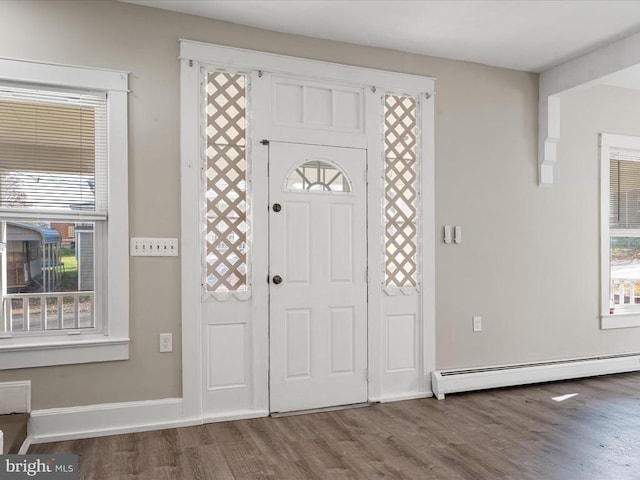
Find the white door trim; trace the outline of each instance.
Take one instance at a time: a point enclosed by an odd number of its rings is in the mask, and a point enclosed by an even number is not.
[[[383,230],[380,219],[383,171],[382,128],[382,95],[387,92],[415,95],[419,100],[421,127],[422,286],[420,295],[401,298],[382,295],[380,269],[369,268],[369,400],[399,398],[409,395],[431,395],[429,372],[435,369],[435,337],[434,250],[435,246],[433,160],[434,80],[430,78],[348,66],[181,40],[180,45],[181,89],[181,231],[183,417],[188,418],[224,418],[226,414],[239,410],[261,412],[268,410],[268,400],[267,257],[268,225],[266,215],[258,213],[269,204],[266,183],[267,149],[259,143],[263,139],[282,140],[273,134],[272,104],[251,113],[252,134],[250,139],[253,218],[253,270],[254,276],[252,318],[248,321],[247,346],[252,351],[246,365],[246,385],[240,395],[242,402],[221,399],[216,403],[215,411],[205,409],[202,402],[203,382],[200,337],[201,320],[200,283],[201,253],[200,244],[200,138],[200,68],[205,65],[214,68],[241,70],[252,76],[251,95],[269,97],[273,74],[322,82],[329,82],[360,88],[363,93],[364,132],[349,145],[349,135],[342,135],[339,146],[366,148],[368,153],[368,200],[369,246],[368,265],[379,265]],[[416,351],[415,364],[404,372],[388,369],[389,341],[385,333],[387,326],[404,309],[411,309],[406,319],[413,320]]]

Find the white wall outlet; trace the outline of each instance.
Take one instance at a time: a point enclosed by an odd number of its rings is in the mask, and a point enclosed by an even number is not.
[[[473,319],[473,330],[474,332],[478,332],[482,331],[482,317],[480,316],[474,316]]]
[[[172,333],[164,333],[159,335],[159,351],[163,353],[166,352],[172,352]]]
[[[130,256],[178,256],[178,238],[152,238],[134,237],[130,239]]]

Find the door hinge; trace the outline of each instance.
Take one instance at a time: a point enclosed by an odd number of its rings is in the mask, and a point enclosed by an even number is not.
[[[269,145],[269,140],[265,139],[264,139],[259,142],[263,145]]]
[[[364,371],[364,380],[367,381],[368,381],[368,368],[365,368]]]

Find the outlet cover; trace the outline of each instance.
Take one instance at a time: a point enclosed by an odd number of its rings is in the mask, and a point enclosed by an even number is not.
[[[478,332],[482,331],[482,317],[478,316],[474,316],[473,319],[473,330],[474,332]]]
[[[159,351],[162,353],[168,352],[172,352],[172,334],[170,333],[163,333],[165,334],[160,334],[159,339]]]

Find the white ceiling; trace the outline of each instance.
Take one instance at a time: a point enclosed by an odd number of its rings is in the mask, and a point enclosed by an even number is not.
[[[528,71],[539,72],[608,43],[640,31],[640,1],[522,0],[447,0],[143,0],[119,0],[126,2],[213,18],[276,31],[379,47]]]

